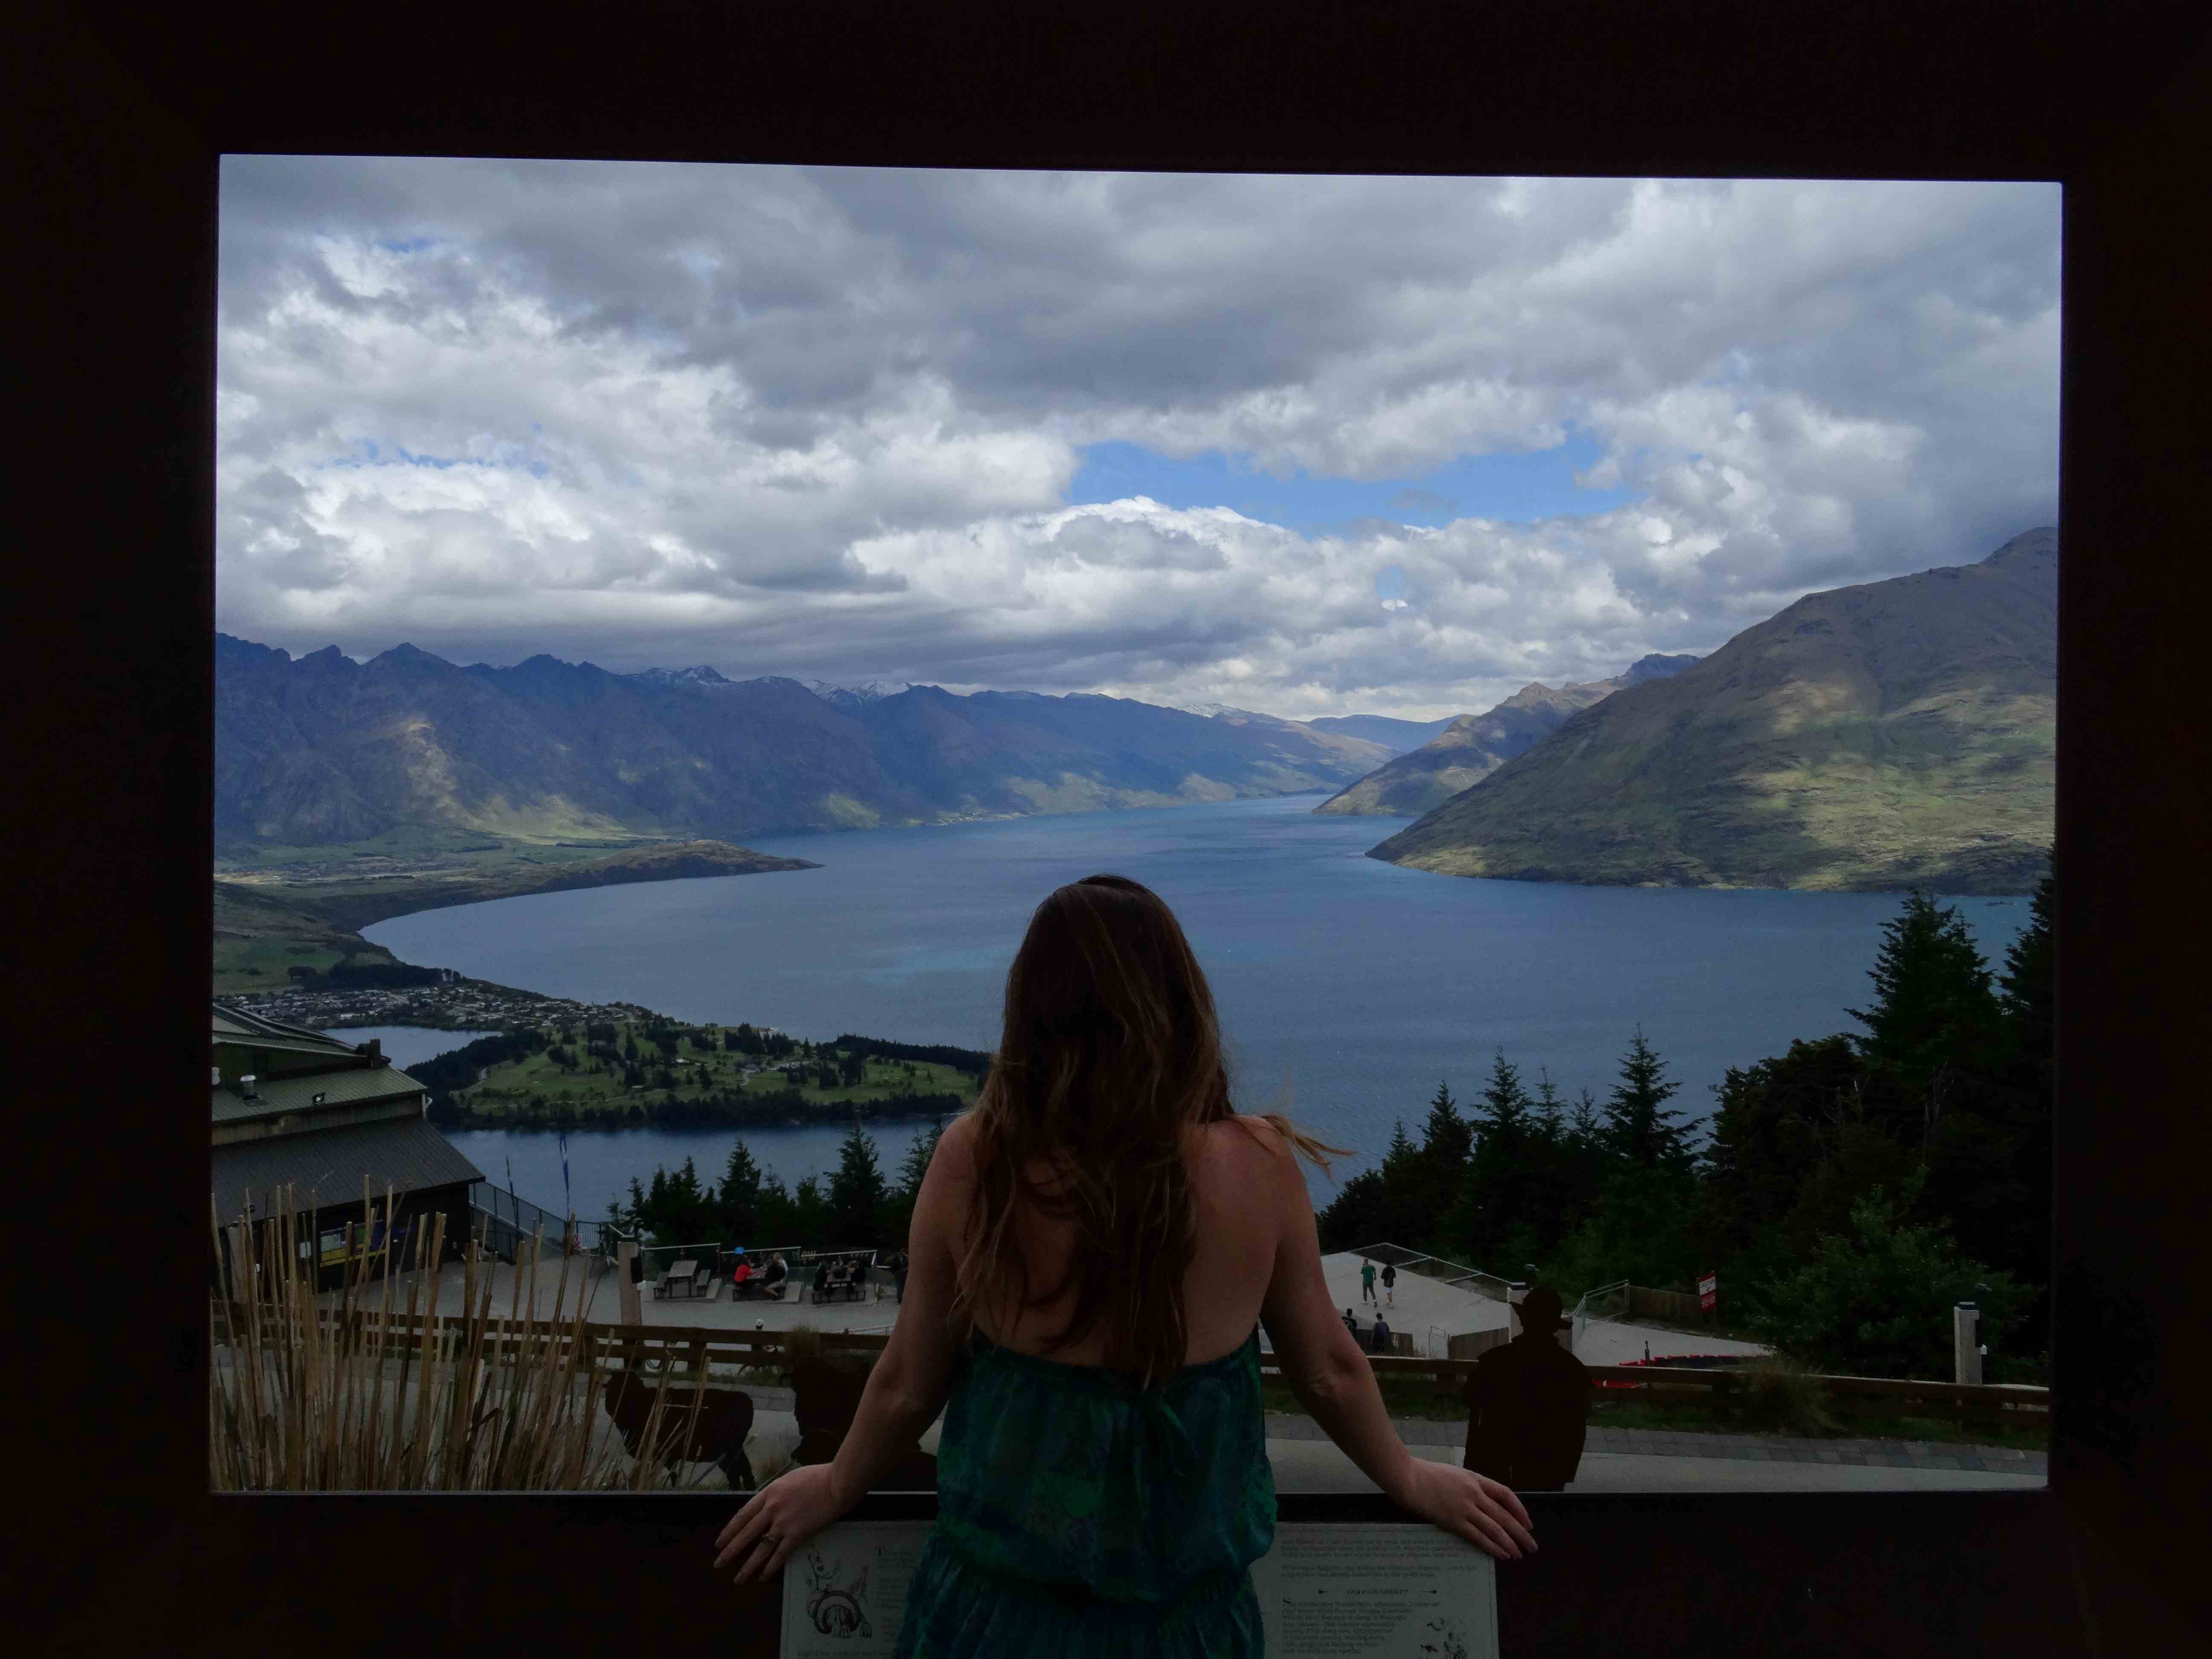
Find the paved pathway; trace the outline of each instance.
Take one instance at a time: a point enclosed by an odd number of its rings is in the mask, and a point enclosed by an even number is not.
[[[1508,1305],[1486,1294],[1401,1270],[1386,1300],[1377,1261],[1376,1296],[1382,1314],[1395,1333],[1411,1336],[1417,1351],[1429,1357],[1442,1357],[1449,1335],[1511,1328]],[[1703,1335],[1688,1335],[1623,1321],[1589,1321],[1573,1352],[1587,1364],[1611,1365],[1650,1356],[1758,1354],[1771,1351],[1754,1343]],[[1370,1328],[1378,1304],[1363,1300],[1360,1279],[1361,1255],[1340,1251],[1322,1256],[1323,1274],[1334,1307],[1351,1310],[1362,1331]]]

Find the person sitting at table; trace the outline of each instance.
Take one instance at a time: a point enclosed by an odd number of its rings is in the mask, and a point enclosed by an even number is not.
[[[773,1255],[765,1273],[763,1287],[763,1294],[781,1299],[789,1273],[783,1255],[779,1252]]]
[[[748,1293],[748,1287],[754,1275],[750,1263],[740,1255],[732,1273],[732,1296],[742,1296]]]
[[[818,1261],[813,1281],[814,1299],[818,1302],[826,1300],[830,1282],[830,1264],[825,1261]]]
[[[833,1291],[842,1292],[845,1291],[849,1282],[849,1266],[844,1260],[841,1259],[831,1267],[830,1284]]]

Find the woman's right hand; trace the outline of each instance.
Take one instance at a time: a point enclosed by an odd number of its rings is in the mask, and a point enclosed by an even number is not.
[[[1498,1559],[1513,1559],[1536,1549],[1532,1522],[1516,1494],[1504,1483],[1459,1466],[1413,1456],[1402,1490],[1389,1494],[1401,1507],[1454,1534],[1466,1538]]]

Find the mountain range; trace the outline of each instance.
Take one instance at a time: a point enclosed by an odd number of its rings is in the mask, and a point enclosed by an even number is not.
[[[1442,728],[1419,747],[1402,754],[1313,809],[1322,814],[1362,814],[1419,817],[1534,745],[1578,712],[1631,685],[1680,672],[1698,660],[1695,655],[1650,655],[1639,659],[1623,674],[1602,681],[1567,684],[1555,689],[1534,682],[1481,715],[1465,714],[1438,724]],[[1350,717],[1371,721],[1381,717]]]
[[[811,689],[783,677],[731,680],[708,666],[622,674],[542,654],[510,667],[459,666],[406,644],[358,664],[331,647],[303,657],[220,634],[216,638],[216,842],[219,851],[357,842],[421,825],[530,841],[605,842],[644,836],[717,839],[820,828],[938,823],[978,818],[1333,791],[1372,770],[1393,751],[1375,743],[1245,710],[1206,716],[1106,696],[982,691],[962,697],[933,686]]]
[[[1419,722],[1374,714],[1317,717],[1304,722],[1316,729],[1340,735],[1357,737],[1382,744],[1396,754],[1408,753],[1437,737],[1452,724],[1453,717]]]
[[[1892,890],[1918,884],[1949,892],[2026,892],[2045,870],[2054,824],[2057,536],[2049,526],[2014,537],[1980,562],[1808,595],[1679,674],[1626,687],[1571,716],[1547,737],[1370,851],[1376,859],[1447,874],[1607,884]]]

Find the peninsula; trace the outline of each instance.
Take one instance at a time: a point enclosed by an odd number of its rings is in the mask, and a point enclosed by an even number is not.
[[[771,856],[725,842],[702,840],[659,841],[614,846],[417,834],[348,846],[280,850],[217,865],[214,878],[213,990],[219,994],[328,987],[394,987],[440,982],[440,969],[410,967],[360,936],[360,929],[397,915],[493,899],[639,882],[715,878],[819,868],[810,860]]]

